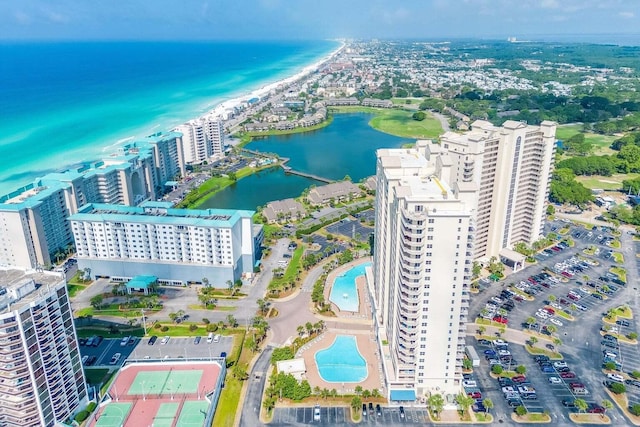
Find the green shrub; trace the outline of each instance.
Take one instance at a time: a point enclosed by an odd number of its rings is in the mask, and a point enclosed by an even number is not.
[[[88,418],[90,414],[87,410],[82,410],[84,411],[80,411],[75,417],[75,421],[79,422],[80,423],[84,421]]]
[[[189,330],[192,332],[197,330],[198,328],[198,326],[194,324],[192,324],[189,326]]]
[[[492,369],[491,369],[493,373],[498,375],[502,373],[503,371],[503,370],[502,366],[495,364],[497,365],[493,365]]]
[[[167,332],[169,329],[169,327],[167,326],[162,326],[160,330],[163,332]]]
[[[90,402],[87,407],[86,410],[87,412],[92,413],[95,409],[97,405],[97,403],[95,402]]]
[[[159,323],[155,323],[153,326],[154,329],[159,329],[163,326]]]
[[[216,332],[218,329],[218,325],[214,324],[207,324],[206,329],[207,332]]]

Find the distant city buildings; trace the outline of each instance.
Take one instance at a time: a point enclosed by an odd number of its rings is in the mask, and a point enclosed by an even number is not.
[[[87,392],[65,280],[60,275],[52,273],[26,273],[22,270],[1,268],[0,273],[0,356],[3,365],[0,371],[0,425],[10,427],[50,427],[69,422],[70,418],[88,403]]]
[[[387,388],[391,400],[412,400],[429,393],[459,393],[464,352],[466,323],[469,304],[468,288],[470,281],[477,186],[472,182],[448,182],[451,168],[451,159],[435,145],[419,140],[415,149],[384,149],[377,152],[377,189],[373,273],[369,278],[369,286],[374,302],[374,322],[381,351]]]
[[[75,238],[78,263],[78,268],[91,268],[91,275],[118,278],[126,281],[135,276],[153,275],[157,277],[159,283],[168,282],[185,284],[191,282],[200,282],[206,277],[212,286],[227,287],[227,281],[234,282],[253,272],[257,251],[261,243],[262,229],[252,225],[253,211],[229,210],[199,210],[171,209],[172,204],[167,202],[147,202],[137,207],[117,205],[89,204],[70,217],[71,228]]]
[[[473,182],[479,187],[474,252],[474,259],[488,259],[494,256],[499,257],[503,248],[512,248],[517,242],[533,243],[542,235],[554,157],[556,123],[545,121],[539,126],[529,126],[522,122],[506,121],[500,128],[488,122],[478,120],[473,123],[470,131],[460,134],[448,132],[441,136],[440,144],[452,161],[451,174],[445,178],[450,181]]]
[[[137,142],[120,147],[115,154],[102,160],[62,172],[48,174],[28,185],[0,198],[0,265],[11,265],[31,268],[53,264],[58,254],[66,252],[74,246],[73,236],[67,218],[86,203],[120,204],[134,206],[146,200],[154,200],[165,193],[167,181],[186,173],[182,147],[181,135],[177,133],[161,133],[143,139]]]

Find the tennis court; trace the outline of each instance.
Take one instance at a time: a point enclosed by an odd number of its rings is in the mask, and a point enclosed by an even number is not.
[[[153,427],[170,427],[172,426],[177,412],[179,408],[179,403],[175,402],[169,403],[162,403],[158,409],[155,416],[153,420]]]
[[[133,404],[128,402],[126,403],[112,403],[106,406],[102,412],[95,426],[96,427],[119,427],[123,425],[126,418],[130,411]]]
[[[208,405],[206,401],[185,401],[176,424],[176,427],[189,427],[202,426],[206,416]]]
[[[151,395],[155,394],[160,395],[164,394],[185,393],[196,393],[203,374],[203,370],[158,370],[156,371],[142,371],[137,373],[127,392],[128,395]]]
[[[91,419],[88,425],[94,427],[145,427],[153,425],[155,427],[167,427],[178,426],[185,427],[202,426],[208,415],[213,414],[224,378],[224,366],[218,361],[200,362],[159,363],[155,362],[126,364],[119,372],[108,392],[110,401],[103,405],[96,415],[96,419]]]

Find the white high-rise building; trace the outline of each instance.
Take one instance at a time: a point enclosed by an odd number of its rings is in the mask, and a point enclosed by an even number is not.
[[[115,277],[126,279],[141,275],[152,275],[166,281],[200,282],[205,276],[214,287],[227,287],[227,281],[236,282],[244,274],[253,272],[257,249],[260,245],[261,227],[253,227],[252,220],[253,211],[208,209],[198,210],[172,209],[172,202],[146,202],[138,207],[115,205],[88,204],[69,218],[76,243],[78,268],[90,268],[93,275]]]
[[[521,122],[507,121],[499,128],[488,122],[479,120],[473,123],[470,131],[460,134],[448,132],[441,136],[441,145],[452,160],[451,174],[446,179],[452,181],[475,182],[479,188],[474,259],[497,257],[504,248],[512,248],[518,241],[531,244],[540,238],[544,227],[545,212],[554,160],[556,122],[545,121],[539,126],[529,126]]]
[[[8,427],[47,427],[70,424],[70,418],[88,403],[87,392],[65,280],[59,274],[27,272],[19,270],[2,268],[0,272],[0,359],[2,363],[0,370],[0,425]]]
[[[175,128],[175,131],[182,133],[182,137],[185,162],[189,164],[199,164],[216,155],[222,154],[224,147],[224,129],[223,122],[215,117],[208,116],[195,120],[191,120]]]
[[[473,243],[473,220],[478,189],[473,182],[448,182],[452,160],[440,151],[440,146],[419,140],[415,149],[383,149],[377,151],[377,184],[374,252],[372,281],[369,285],[374,301],[374,317],[381,354],[388,356],[383,358],[385,378],[390,400],[411,400],[431,392],[442,393],[459,393],[468,306],[468,293]]]

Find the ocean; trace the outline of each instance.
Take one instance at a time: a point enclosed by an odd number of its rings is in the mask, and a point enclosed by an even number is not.
[[[297,73],[304,67],[317,61],[338,47],[338,43],[329,41],[272,42],[162,42],[0,43],[0,195],[30,182],[36,177],[78,163],[97,159],[109,153],[126,138],[140,138],[155,132],[167,130],[185,121],[203,114],[220,103]]]

